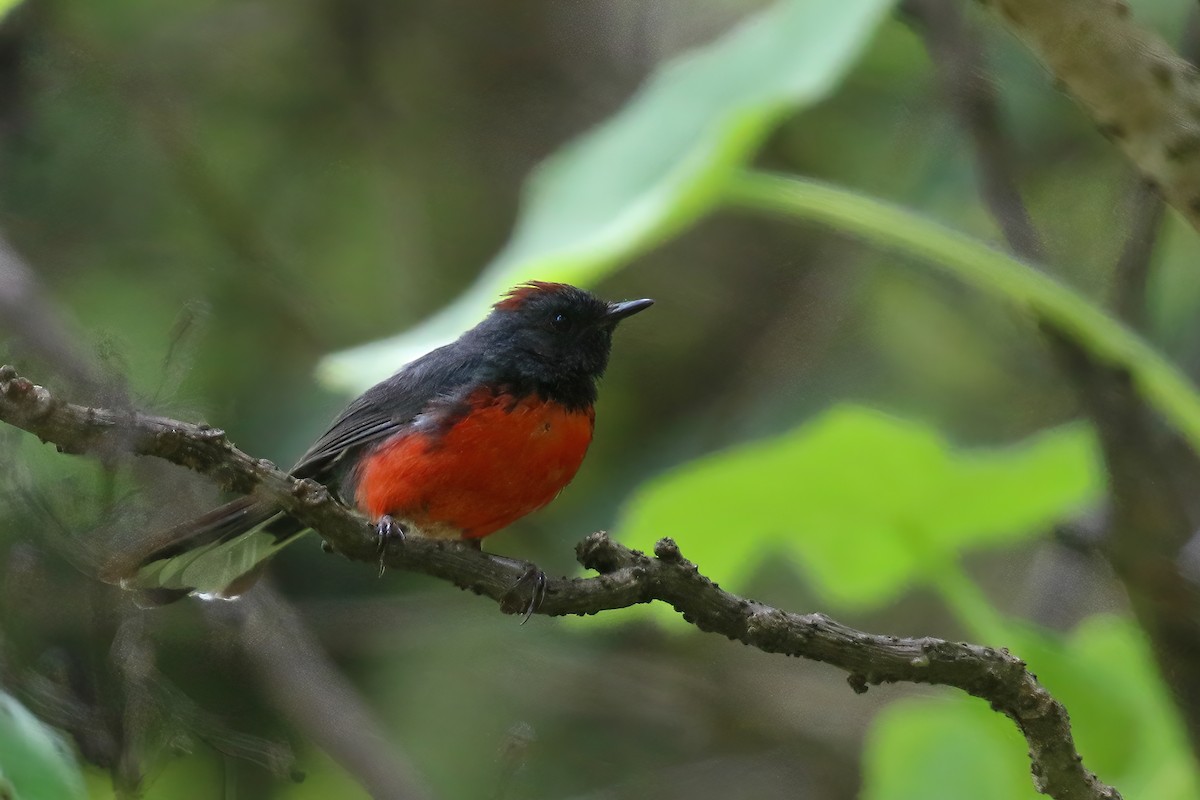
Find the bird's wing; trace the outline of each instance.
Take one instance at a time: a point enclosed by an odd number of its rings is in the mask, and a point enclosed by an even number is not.
[[[351,403],[302,457],[291,472],[298,477],[328,478],[338,463],[347,454],[383,441],[401,431],[420,415],[439,405],[453,403],[478,375],[480,359],[453,344],[433,351],[412,362],[391,377],[373,387]]]

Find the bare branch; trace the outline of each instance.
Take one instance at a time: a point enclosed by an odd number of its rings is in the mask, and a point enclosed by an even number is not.
[[[1119,145],[1144,176],[1159,186],[1167,201],[1200,231],[1200,73],[1157,35],[1137,25],[1125,0],[983,0],[985,5],[995,10],[1008,28],[1027,45],[1090,114],[1102,133]]]
[[[264,596],[243,611],[246,617],[238,630],[243,653],[259,667],[276,706],[309,734],[312,740],[344,766],[354,778],[381,797],[420,798],[427,794],[401,751],[393,745],[383,749],[379,725],[362,701],[329,662],[317,641],[301,629],[287,601],[276,596],[271,603]],[[157,453],[174,462],[201,469],[229,488],[249,491],[256,482],[243,476],[248,463],[262,470],[274,470],[268,462],[258,462],[238,453],[244,461],[223,468],[219,462],[226,447],[233,452],[220,431],[120,410],[60,406],[45,393],[0,367],[0,404],[5,410],[4,420],[55,443],[62,452],[95,454],[108,461],[119,455],[131,453]],[[336,707],[341,720],[353,719],[353,724],[337,724],[317,717],[329,714],[330,707]],[[279,625],[288,628],[287,659],[280,654]],[[270,624],[262,618],[269,612],[274,616]],[[67,412],[61,417],[53,409]]]
[[[1032,675],[1020,659],[1003,650],[930,638],[910,639],[864,633],[835,622],[822,614],[794,614],[728,593],[702,575],[669,538],[659,541],[653,557],[625,547],[600,532],[591,535],[576,547],[580,564],[601,574],[595,577],[550,579],[539,613],[550,615],[589,614],[658,600],[670,605],[697,628],[743,642],[761,650],[826,662],[849,672],[849,683],[857,693],[882,683],[907,682],[951,686],[985,700],[1014,721],[1029,743],[1033,777],[1038,790],[1059,800],[1114,799],[1121,795],[1085,769],[1074,745],[1067,712]],[[15,425],[70,453],[128,453],[160,457],[210,476],[231,490],[264,495],[316,530],[336,550],[353,559],[374,563],[381,557],[368,521],[340,505],[320,484],[294,478],[234,447],[220,430],[148,415],[120,413],[68,404],[17,375],[12,367],[0,367],[0,420]],[[402,543],[392,540],[382,557],[388,566],[435,576],[500,602],[501,609],[513,613],[525,605],[512,592],[525,571],[523,564],[444,541],[411,537]]]

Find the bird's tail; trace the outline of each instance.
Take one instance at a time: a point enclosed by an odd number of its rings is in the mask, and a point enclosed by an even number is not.
[[[271,504],[249,497],[244,497],[219,507],[204,515],[168,530],[156,539],[151,550],[139,559],[117,579],[122,588],[136,591],[141,602],[151,605],[167,604],[193,593],[206,598],[232,599],[250,587],[269,558],[309,529]]]

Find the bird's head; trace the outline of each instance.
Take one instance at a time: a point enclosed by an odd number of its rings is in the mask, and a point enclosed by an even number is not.
[[[649,307],[654,301],[646,299],[619,302],[607,302],[584,290],[567,284],[532,281],[510,290],[474,332],[490,353],[503,361],[498,367],[542,387],[552,387],[589,381],[593,384],[604,372],[610,355],[613,331],[620,321]]]

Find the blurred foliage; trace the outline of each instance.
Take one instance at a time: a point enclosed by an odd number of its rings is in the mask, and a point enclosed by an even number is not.
[[[1008,720],[971,699],[903,699],[885,708],[875,721],[866,743],[863,796],[865,800],[907,800],[918,797],[934,800],[960,800],[965,797],[987,800],[1031,800],[1040,796],[1034,789],[1020,759],[1026,747],[1024,740]]]
[[[1047,360],[1026,316],[908,264],[923,244],[967,247],[955,265],[999,264],[979,286],[1024,299],[981,203],[969,153],[937,87],[921,42],[883,0],[596,2],[461,5],[334,0],[106,4],[53,0],[25,5],[0,30],[0,206],[4,228],[78,332],[80,356],[120,374],[138,404],[226,427],[245,450],[288,464],[346,399],[313,388],[313,368],[357,388],[474,320],[500,288],[525,276],[588,281],[608,297],[655,296],[656,308],[621,331],[603,391],[595,446],[579,479],[550,509],[496,539],[495,549],[561,571],[573,568],[568,544],[592,527],[609,527],[639,547],[671,534],[713,579],[786,609],[839,608],[848,623],[893,634],[967,637],[1020,654],[1070,710],[1086,763],[1132,799],[1197,797],[1197,775],[1177,714],[1108,569],[1047,537],[1054,524],[1097,502],[1104,484],[1091,431],[1072,420],[1077,402]],[[771,657],[694,634],[665,636],[654,618],[622,613],[569,625],[537,618],[518,630],[486,604],[408,575],[368,581],[363,569],[300,545],[280,556],[273,577],[439,797],[856,797],[870,798],[1032,796],[1024,748],[1011,723],[973,699],[924,688],[882,687],[856,699],[833,669]],[[53,648],[70,653],[63,697],[93,706],[119,741],[153,700],[113,690],[115,617],[143,620],[159,652],[159,668],[199,707],[257,735],[304,742],[218,612],[193,602],[146,614],[81,574],[106,528],[126,536],[204,509],[214,494],[186,471],[139,462],[112,473],[0,432],[0,621],[3,683],[21,697]],[[1195,402],[1191,388],[1099,312],[1127,223],[1127,166],[989,18],[978,17],[1032,214],[1048,241],[1048,267],[1106,355],[1155,372],[1168,404]],[[145,797],[366,798],[352,776],[313,746],[297,746],[306,780],[295,784],[193,737],[187,749],[162,740],[143,766]],[[705,219],[737,166],[748,160],[846,187],[811,199],[810,220],[839,213],[833,201],[885,198],[920,215],[842,214],[839,229],[892,228],[876,242],[917,241],[894,256],[746,216]],[[1148,336],[1190,375],[1200,367],[1195,234],[1169,219],[1156,250]],[[91,797],[106,798],[124,766],[74,728]],[[0,358],[49,383],[57,367],[15,340],[0,340]],[[1142,0],[1134,13],[1170,33],[1184,13],[1166,0]],[[394,339],[359,348],[442,307],[448,309]],[[57,531],[88,532],[62,548]]]
[[[12,696],[0,691],[0,796],[9,800],[73,800],[86,797],[83,780],[69,746],[58,733],[42,723]]]
[[[882,246],[928,259],[984,290],[991,291],[1029,308],[1044,325],[1049,325],[1092,354],[1099,362],[1125,369],[1147,401],[1153,404],[1195,448],[1200,449],[1200,395],[1193,382],[1138,335],[1070,288],[1011,257],[903,211],[858,194],[810,181],[749,173],[730,181],[730,195],[740,205],[826,222],[833,228],[859,234]]]

